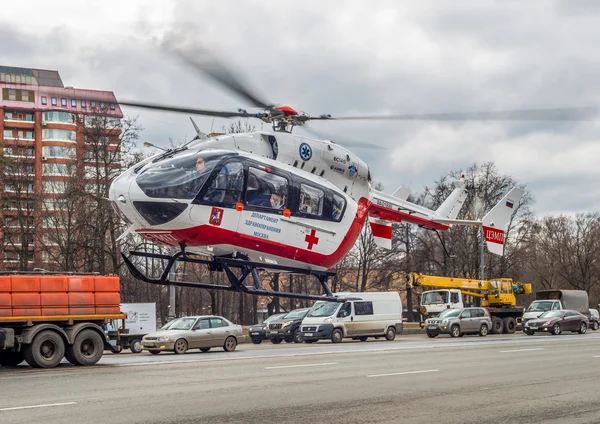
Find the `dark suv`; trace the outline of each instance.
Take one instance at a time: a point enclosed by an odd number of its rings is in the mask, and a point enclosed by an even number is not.
[[[288,313],[286,312],[284,313],[274,314],[266,318],[262,324],[258,324],[251,326],[249,330],[249,334],[253,344],[260,344],[264,340],[269,339],[266,335],[268,323],[284,316]]]
[[[303,341],[300,329],[300,325],[310,309],[309,307],[304,309],[297,309],[288,313],[282,317],[272,321],[268,325],[266,337],[270,339],[273,344],[279,344],[284,340],[289,343],[293,342],[298,343],[302,343]]]

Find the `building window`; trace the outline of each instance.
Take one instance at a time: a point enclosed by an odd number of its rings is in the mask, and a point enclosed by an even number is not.
[[[77,103],[76,99],[71,99],[71,107],[75,108],[76,106],[77,108]]]
[[[27,131],[25,134],[25,138],[28,139],[34,139],[34,133],[31,131]]]
[[[49,163],[44,163],[43,166],[43,173],[44,175],[48,175],[67,176],[67,164]]]
[[[25,116],[25,120],[31,122],[33,122],[33,114],[26,114]]]
[[[57,106],[57,98],[53,97],[51,99],[51,103],[53,106]]]
[[[81,107],[85,109],[87,107],[86,104],[86,100],[81,100]]]
[[[66,191],[66,183],[62,181],[44,181],[43,184],[43,193],[54,193],[52,194],[61,193],[65,193]]]
[[[110,104],[110,109],[113,110],[115,110],[115,104],[113,103]]]
[[[11,112],[6,112],[4,116],[5,120],[12,120],[13,118],[13,113]]]
[[[75,158],[75,149],[73,148],[61,146],[42,146],[42,155],[47,157],[66,158]]]
[[[61,105],[62,107],[66,107],[67,105],[67,99],[65,98],[61,98]]]
[[[15,101],[16,101],[16,90],[14,89],[8,89],[8,100]]]
[[[103,102],[101,102],[100,107],[101,109],[105,109],[106,107],[105,103]]]
[[[58,129],[42,129],[42,140],[51,140],[70,141],[74,142],[76,138],[75,131],[66,130]]]
[[[91,107],[92,109],[96,108],[96,103],[95,101],[91,101]]]
[[[46,96],[42,96],[41,99],[41,104],[43,105],[47,105],[47,98]]]
[[[27,148],[26,151],[26,155],[29,156],[34,156],[34,149],[32,148]]]
[[[18,135],[16,136],[20,139],[23,139],[24,137],[24,132],[22,131],[18,131]]]
[[[5,129],[3,132],[3,136],[4,138],[8,138],[12,139],[13,137],[13,130],[9,130]]]
[[[52,111],[50,112],[43,112],[43,121],[68,123],[71,124],[75,122],[75,115],[71,113],[67,112]]]
[[[21,100],[24,101],[29,101],[29,91],[27,90],[22,90],[21,93]]]

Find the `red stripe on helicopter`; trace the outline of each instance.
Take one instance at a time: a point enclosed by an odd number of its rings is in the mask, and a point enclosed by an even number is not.
[[[374,237],[378,237],[392,240],[392,228],[391,223],[388,225],[372,222],[370,222],[371,231]]]
[[[175,230],[168,230],[138,229],[136,232],[145,237],[166,245],[175,246],[183,242],[186,246],[229,245],[238,246],[245,249],[259,251],[267,254],[322,267],[329,269],[341,261],[353,247],[364,225],[368,213],[377,216],[384,215],[393,217],[389,221],[400,222],[404,220],[411,223],[442,230],[448,230],[449,226],[413,216],[371,204],[367,198],[361,198],[358,203],[357,212],[344,238],[336,250],[332,254],[327,255],[264,239],[243,234],[222,228],[206,224],[190,228]],[[391,227],[387,227],[391,233]],[[409,217],[403,220],[404,216]],[[381,210],[386,209],[390,212]]]

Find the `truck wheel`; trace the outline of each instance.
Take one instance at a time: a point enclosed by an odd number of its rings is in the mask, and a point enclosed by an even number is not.
[[[458,325],[453,325],[451,328],[450,336],[455,338],[460,336],[461,334],[460,329]]]
[[[597,331],[599,329],[599,325],[598,321],[594,321],[592,324],[592,330]]]
[[[488,332],[488,326],[486,324],[482,324],[480,328],[479,335],[479,336],[483,337],[487,336]]]
[[[223,347],[226,352],[233,352],[235,349],[237,345],[237,341],[234,336],[229,336],[225,341]]]
[[[142,352],[142,344],[140,339],[134,339],[130,344],[130,349],[132,353],[137,354]]]
[[[343,334],[341,330],[339,329],[334,329],[332,333],[331,338],[332,343],[338,343],[342,342],[343,338]]]
[[[93,330],[88,329],[80,332],[76,337],[73,345],[68,347],[66,356],[68,361],[75,365],[94,365],[101,359],[104,349],[104,342],[99,334]]]
[[[390,326],[387,330],[386,334],[385,335],[386,340],[391,341],[395,340],[396,334],[395,328]]]
[[[585,334],[587,331],[587,326],[585,322],[582,322],[579,327],[579,331],[578,329],[579,334]]]
[[[186,340],[184,339],[179,339],[175,342],[174,347],[174,352],[177,354],[184,354],[186,353],[188,349],[188,345]]]
[[[23,352],[9,351],[0,352],[0,366],[7,367],[16,367],[24,361],[24,356]]]
[[[505,317],[503,320],[503,327],[504,333],[511,334],[515,333],[516,327],[516,322],[514,318],[512,317]]]
[[[26,346],[24,352],[27,363],[31,366],[37,368],[52,368],[57,366],[61,361],[65,354],[65,345],[62,337],[53,331],[46,330],[39,333],[35,336],[31,344]]]
[[[503,322],[501,318],[497,317],[493,317],[493,324],[492,333],[495,334],[502,334],[503,332],[504,323]]]
[[[556,335],[560,335],[561,331],[561,328],[559,324],[557,322],[553,327],[552,334]]]

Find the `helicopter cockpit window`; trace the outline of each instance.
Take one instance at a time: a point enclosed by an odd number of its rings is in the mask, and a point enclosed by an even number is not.
[[[246,194],[246,205],[279,210],[284,210],[287,200],[288,194],[288,179],[250,166],[249,170]]]
[[[144,192],[147,196],[155,198],[164,198],[193,199],[198,193],[211,172],[222,157],[217,156],[201,155],[197,153],[188,153],[163,160],[152,165],[146,169],[137,177],[136,181],[138,185]]]
[[[323,190],[303,184],[300,184],[300,195],[299,212],[302,213],[315,216],[321,216],[323,211],[324,195]]]
[[[343,218],[342,217],[346,202],[344,198],[341,196],[334,193],[333,195],[332,216],[333,220],[338,221],[339,221]]]
[[[213,203],[219,204],[228,207],[234,207],[236,203],[240,201],[243,190],[244,182],[244,169],[242,164],[238,162],[232,162],[224,164],[212,180],[202,196],[202,202]]]

